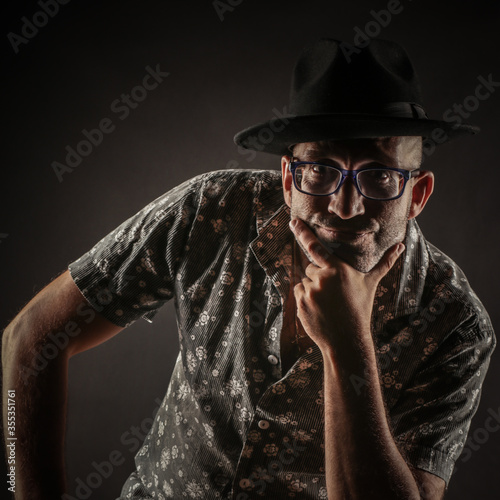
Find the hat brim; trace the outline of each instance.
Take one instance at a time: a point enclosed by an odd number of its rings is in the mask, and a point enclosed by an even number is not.
[[[298,143],[335,139],[345,139],[368,138],[400,136],[421,136],[432,141],[437,145],[464,135],[476,134],[481,130],[477,126],[465,123],[461,124],[436,120],[392,117],[368,115],[338,114],[327,114],[323,115],[293,116],[282,116],[253,126],[239,132],[234,138],[234,142],[243,148],[281,155],[286,155],[290,153],[289,147]]]

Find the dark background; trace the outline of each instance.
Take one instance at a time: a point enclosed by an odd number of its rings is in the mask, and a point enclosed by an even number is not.
[[[197,173],[238,165],[242,168],[279,168],[279,158],[260,154],[251,162],[235,148],[231,137],[241,129],[272,116],[273,107],[282,110],[287,101],[290,73],[298,51],[312,39],[327,36],[352,42],[356,27],[363,31],[375,12],[387,8],[387,0],[348,2],[243,0],[219,17],[212,1],[94,1],[71,0],[15,54],[6,34],[21,34],[24,16],[31,20],[40,7],[34,1],[3,6],[4,89],[2,103],[4,130],[0,234],[2,289],[0,323],[3,328],[26,301],[104,235],[157,196]],[[127,459],[93,491],[91,498],[114,499],[133,466],[134,447],[126,437],[150,417],[165,392],[178,348],[173,304],[166,305],[151,325],[141,320],[105,344],[71,359],[67,437],[68,492],[76,498],[77,477],[86,482],[96,463],[106,462],[114,449]],[[497,329],[500,321],[496,300],[499,275],[498,203],[500,179],[497,162],[500,150],[496,124],[500,108],[500,87],[472,113],[468,120],[482,127],[481,134],[441,146],[424,163],[436,172],[436,191],[419,221],[428,239],[457,261],[487,308]],[[401,0],[402,9],[380,32],[379,37],[397,40],[406,47],[421,78],[428,115],[439,119],[447,109],[474,94],[480,75],[500,81],[498,26],[500,21],[498,3],[485,1],[439,2],[423,0]],[[448,499],[500,499],[499,467],[500,432],[483,431],[490,411],[498,412],[500,404],[497,386],[500,366],[496,352],[483,391],[481,406],[470,430],[482,429],[466,463],[460,460],[449,489]],[[117,126],[73,172],[64,174],[60,183],[51,166],[53,161],[64,162],[66,145],[76,146],[83,138],[81,130],[94,128],[107,116]],[[156,67],[171,74],[123,120],[109,108],[112,102],[142,82],[147,66]]]

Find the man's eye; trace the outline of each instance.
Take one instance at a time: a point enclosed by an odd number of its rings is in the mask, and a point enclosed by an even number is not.
[[[315,174],[319,175],[323,175],[327,173],[328,168],[320,165],[312,165],[312,170]]]
[[[392,177],[390,171],[382,170],[371,170],[373,171],[369,171],[365,172],[365,175],[372,181],[380,182],[380,183],[389,181]]]

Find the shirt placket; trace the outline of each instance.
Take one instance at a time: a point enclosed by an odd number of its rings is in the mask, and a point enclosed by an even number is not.
[[[268,300],[275,300],[279,297],[279,307],[266,307],[266,317],[265,321],[267,338],[273,338],[268,344],[267,352],[261,352],[268,362],[273,368],[272,372],[275,380],[282,378],[282,369],[280,347],[280,335],[283,324],[283,316],[284,306],[290,287],[290,268],[292,253],[293,236],[288,226],[290,215],[288,207],[283,205],[271,219],[258,228],[258,236],[251,244],[251,248],[259,264],[265,272],[269,283]],[[270,332],[274,329],[274,334],[270,336]]]
[[[267,223],[258,220],[258,236],[251,244],[251,248],[258,263],[266,273],[268,284],[267,300],[274,300],[279,297],[280,305],[276,307],[260,304],[261,312],[265,314],[265,334],[271,341],[263,343],[263,347],[261,351],[262,362],[268,364],[272,377],[272,385],[282,378],[282,366],[280,348],[280,336],[283,323],[283,311],[290,285],[289,265],[291,261],[293,237],[287,224],[290,219],[288,207],[282,206]],[[249,466],[250,459],[245,457],[243,452],[239,460],[233,484],[233,499],[242,500],[251,498],[247,492],[254,490],[259,479],[252,476]],[[264,398],[263,394],[268,394],[269,386],[267,391],[263,391],[248,429],[247,436],[251,433],[268,433],[273,421],[272,415],[267,412],[260,404]],[[243,450],[251,446],[247,437]],[[274,329],[274,335],[270,334]]]

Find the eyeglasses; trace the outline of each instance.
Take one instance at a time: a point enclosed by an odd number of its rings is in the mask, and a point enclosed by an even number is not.
[[[326,196],[336,193],[340,188],[347,177],[351,177],[357,190],[363,197],[374,200],[385,201],[397,199],[403,194],[406,184],[409,179],[418,175],[420,170],[411,171],[383,166],[370,166],[356,170],[348,170],[333,166],[321,164],[316,162],[292,161],[289,166],[296,189],[303,193],[314,196]]]

